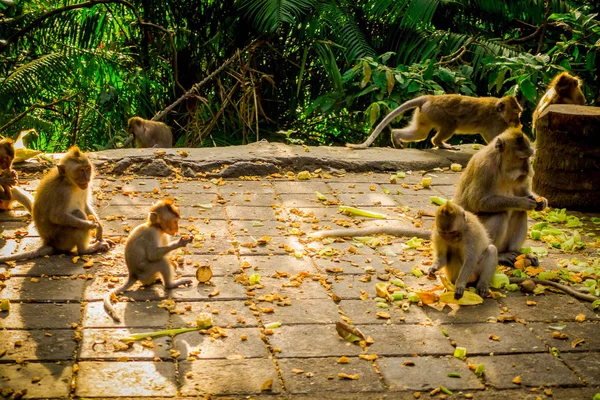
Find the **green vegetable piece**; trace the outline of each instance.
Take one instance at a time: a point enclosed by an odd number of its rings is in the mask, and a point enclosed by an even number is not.
[[[250,283],[254,284],[258,284],[259,283],[261,278],[260,274],[254,273],[256,274],[252,274],[249,278]]]
[[[410,309],[410,304],[409,302],[406,302],[402,303],[402,310],[406,312],[408,312]]]
[[[547,227],[548,225],[548,223],[546,222],[540,222],[535,224],[530,228],[533,230],[541,230]]]
[[[317,191],[315,192],[318,199],[318,200],[323,201],[327,201],[327,200],[326,196],[325,196],[319,192]]]
[[[600,400],[600,393],[596,393],[593,398],[593,400]]]
[[[413,237],[405,243],[406,248],[416,248],[420,246],[424,240],[425,239],[421,239],[414,237]]]
[[[519,290],[519,285],[515,283],[514,283],[506,286],[506,290],[511,291],[509,292],[514,292]]]
[[[431,202],[432,202],[437,205],[440,206],[446,203],[447,201],[448,200],[444,198],[439,196],[431,196],[430,198]]]
[[[449,336],[448,332],[444,329],[441,330],[441,331],[444,336],[447,337]]]
[[[422,277],[423,275],[422,271],[418,268],[417,267],[413,267],[413,269],[411,271],[414,276],[418,278]]]
[[[532,240],[540,240],[542,235],[541,236],[541,231],[532,229],[530,233],[530,236]]]
[[[592,308],[593,310],[600,309],[600,300],[594,300],[596,301],[592,302]]]
[[[420,297],[416,293],[412,292],[410,292],[407,297],[410,302],[413,303],[417,303],[420,301]]]
[[[395,292],[391,294],[390,295],[390,296],[394,302],[395,301],[402,300],[404,298],[404,294],[400,292]]]
[[[371,218],[383,219],[387,219],[388,217],[386,215],[379,213],[364,210],[352,207],[346,206],[339,206],[337,210],[343,214],[347,214]]]
[[[450,396],[454,393],[448,389],[447,388],[443,386],[439,386],[440,391],[444,393],[449,396]]]
[[[405,283],[400,279],[393,279],[389,281],[396,286],[403,288],[405,287]]]
[[[448,372],[447,377],[454,378],[461,378],[461,374],[457,373],[449,373]]]
[[[484,364],[480,364],[476,367],[475,374],[480,377],[483,376],[484,372]]]
[[[265,327],[267,329],[275,329],[280,327],[281,326],[281,322],[271,322],[273,323],[266,324]]]
[[[493,280],[489,283],[492,288],[499,289],[505,286],[510,284],[510,282],[508,276],[504,274],[495,274],[492,279]],[[517,271],[518,270],[514,270],[513,273]]]
[[[560,352],[558,348],[554,347],[553,346],[550,350],[550,353],[554,356],[558,358],[559,356],[560,358]]]
[[[466,348],[462,347],[457,347],[455,348],[454,357],[462,359],[466,358],[467,351]]]
[[[397,172],[396,176],[399,178],[405,178],[406,176],[405,172]]]
[[[377,305],[377,307],[381,308],[386,309],[389,307],[387,303],[383,302],[378,302]]]

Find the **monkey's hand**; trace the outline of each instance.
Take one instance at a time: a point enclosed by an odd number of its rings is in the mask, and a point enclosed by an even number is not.
[[[183,237],[182,235],[177,243],[178,248],[179,247],[183,247],[187,246],[187,244],[191,243],[193,239],[194,238],[188,235],[184,235]]]
[[[461,299],[463,297],[465,288],[457,286],[455,289],[455,291],[454,298],[457,300]]]
[[[428,276],[431,278],[435,278],[435,273],[440,269],[440,265],[438,263],[434,263],[429,269],[428,272]]]
[[[489,294],[489,288],[487,282],[479,282],[476,288],[477,289],[477,293],[483,298],[487,297]]]
[[[533,210],[537,211],[541,211],[545,209],[548,205],[548,203],[547,199],[541,196],[537,197],[530,195],[530,197],[534,199],[536,202],[536,208]]]
[[[521,197],[521,209],[528,211],[530,210],[534,210],[538,207],[538,203],[534,197],[530,195],[530,196],[525,197]]]
[[[18,176],[15,170],[7,170],[1,175],[0,176],[0,186],[13,186],[17,184],[18,180]]]

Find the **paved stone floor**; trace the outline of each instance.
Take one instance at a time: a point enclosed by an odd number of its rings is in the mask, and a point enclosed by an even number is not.
[[[452,197],[459,173],[434,173],[429,189],[413,190],[422,179],[419,173],[390,184],[389,174],[314,175],[309,181],[284,176],[211,181],[206,179],[99,176],[95,181],[95,203],[108,235],[119,243],[109,253],[90,257],[56,256],[0,267],[1,298],[10,300],[10,312],[0,312],[0,394],[38,398],[145,398],[320,399],[400,399],[431,398],[520,399],[592,399],[600,390],[600,313],[587,304],[556,293],[534,296],[506,292],[477,306],[438,310],[430,306],[398,301],[384,309],[377,306],[375,284],[389,278],[401,278],[410,290],[425,290],[440,284],[425,277],[415,277],[411,272],[415,265],[426,271],[431,258],[427,244],[415,249],[404,249],[405,238],[391,238],[387,244],[372,248],[353,241],[323,242],[305,237],[315,229],[353,225],[358,220],[339,214],[335,202],[385,213],[390,217],[417,218],[420,210],[435,212],[430,196]],[[182,211],[181,233],[194,235],[194,242],[178,254],[180,275],[194,278],[193,286],[165,292],[160,284],[125,293],[115,308],[124,320],[116,324],[104,313],[101,298],[108,290],[127,278],[122,246],[129,230],[141,223],[152,201],[167,196],[174,196]],[[28,215],[18,210],[0,215],[0,250],[4,255],[16,249],[32,249],[40,244]],[[134,344],[130,349],[117,351],[115,345],[127,334],[191,326],[200,312],[209,312],[221,330],[188,333]],[[336,332],[335,322],[341,320],[352,323],[374,340],[367,348],[345,342]],[[215,274],[209,284],[198,284],[194,277],[197,264],[210,266]],[[575,256],[552,250],[541,262],[545,269],[555,268],[559,259]],[[467,348],[467,359],[453,357],[455,345]],[[244,277],[259,273],[260,283],[252,286]],[[484,364],[484,377],[478,377],[470,367]],[[597,254],[593,247],[574,255],[581,258]],[[326,196],[331,205],[317,201],[316,190]],[[416,219],[425,227],[431,227],[432,217]],[[553,339],[552,332],[566,333],[568,340]],[[256,245],[262,236],[272,237],[266,245]],[[26,188],[33,189],[38,181],[32,178]],[[338,374],[343,373],[358,379],[343,379]],[[268,329],[272,322],[279,322],[281,327]],[[441,386],[453,393],[438,392]]]

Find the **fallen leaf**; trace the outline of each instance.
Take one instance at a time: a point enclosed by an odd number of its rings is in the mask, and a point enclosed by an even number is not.
[[[500,341],[500,339],[497,335],[493,334],[490,334],[488,338],[491,340],[496,341]]]
[[[350,360],[348,357],[344,356],[341,357],[337,360],[338,365],[339,364],[347,364],[351,361]]]
[[[264,391],[272,391],[273,379],[269,379],[262,384],[261,388],[261,392]]]
[[[357,380],[359,379],[359,375],[357,374],[351,375],[344,373],[338,373],[338,377],[341,379]]]
[[[337,321],[336,324],[336,330],[339,336],[345,340],[351,343],[357,342],[362,340],[366,340],[365,336],[360,330],[341,321]]]
[[[583,338],[578,338],[574,340],[573,340],[571,344],[571,347],[574,348],[581,344],[585,342],[585,339]]]
[[[579,322],[584,322],[586,319],[586,315],[584,314],[578,314],[575,318],[576,321]]]
[[[512,381],[512,383],[520,385],[522,381],[520,376],[516,376]]]

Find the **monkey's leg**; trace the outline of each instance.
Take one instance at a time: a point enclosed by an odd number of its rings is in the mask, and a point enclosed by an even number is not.
[[[166,289],[170,289],[178,287],[184,285],[193,283],[191,279],[182,279],[176,280],[174,279],[175,273],[174,269],[170,262],[166,259],[163,259],[154,263],[157,272],[158,272],[162,275],[164,283]]]
[[[455,146],[450,145],[444,142],[454,135],[456,128],[455,126],[443,126],[439,128],[436,134],[432,139],[432,143],[440,149],[459,150],[459,148]]]
[[[18,187],[12,187],[11,190],[12,198],[24,206],[30,214],[32,213],[33,203],[33,198],[30,194]]]
[[[512,211],[508,221],[507,232],[507,239],[506,248],[502,250],[499,250],[498,260],[500,264],[514,267],[514,263],[526,238],[527,232],[527,213],[524,211]],[[536,256],[532,255],[526,255],[526,258],[530,260],[533,266],[539,265],[539,262]]]
[[[477,214],[477,216],[484,225],[489,235],[492,242],[496,247],[499,253],[506,251],[507,247],[506,240],[507,242],[507,232],[509,217],[509,212],[500,212],[498,213],[485,213]]]
[[[411,121],[405,128],[399,129],[392,129],[392,141],[395,147],[402,147],[402,142],[407,142],[420,141],[424,140],[428,137],[429,133],[434,126],[425,121],[420,121],[422,118],[418,109],[416,109],[413,114]]]
[[[479,261],[477,275],[478,273],[477,286],[477,292],[483,299],[489,295],[489,284],[495,273],[498,262],[498,255],[496,247],[493,245],[489,245],[482,255]]]

